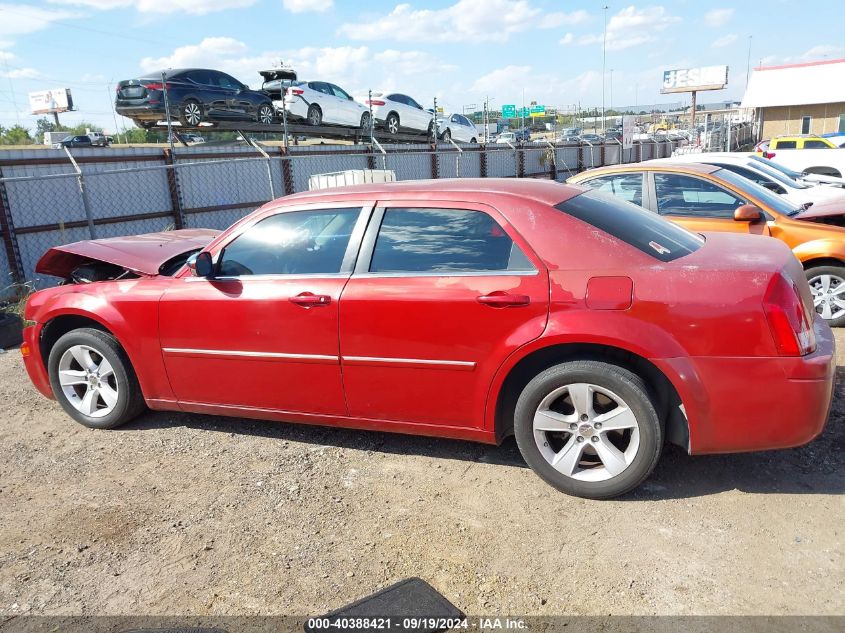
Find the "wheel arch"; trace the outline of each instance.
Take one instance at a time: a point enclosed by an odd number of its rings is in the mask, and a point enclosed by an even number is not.
[[[802,265],[805,270],[815,267],[828,266],[834,266],[841,267],[845,266],[845,261],[834,257],[816,257],[801,261]]]
[[[564,362],[576,360],[595,360],[619,365],[640,376],[646,383],[658,409],[658,414],[665,425],[666,440],[687,450],[691,447],[689,422],[683,411],[681,398],[671,379],[653,363],[641,355],[626,349],[610,345],[593,343],[555,343],[529,352],[511,367],[497,391],[494,410],[496,442],[500,442],[513,433],[513,416],[518,398],[529,381],[545,369]]]
[[[811,174],[824,175],[838,177],[842,177],[841,171],[833,167],[829,166],[812,166],[803,170],[803,174]]]
[[[90,315],[79,313],[63,313],[55,316],[46,322],[42,329],[39,344],[39,352],[46,367],[50,353],[55,344],[64,334],[77,329],[86,328],[95,329],[109,334],[115,338],[125,351],[125,348],[113,331],[108,328],[106,324]]]

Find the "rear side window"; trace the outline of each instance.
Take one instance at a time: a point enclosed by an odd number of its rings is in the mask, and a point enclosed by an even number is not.
[[[555,206],[558,210],[587,223],[627,243],[641,251],[663,262],[669,262],[697,251],[704,243],[703,238],[640,207],[599,191],[592,190],[572,198]]]
[[[791,141],[782,140],[774,142],[774,149],[795,149],[797,146],[797,142],[793,140]]]
[[[591,188],[617,197],[640,206],[642,206],[643,196],[643,174],[640,172],[617,174],[597,177],[584,182],[582,184]]]
[[[453,209],[415,208],[392,208],[386,210],[378,235],[369,270],[375,273],[401,272],[414,273],[460,272],[535,271],[534,267],[521,250],[490,215],[480,211]]]
[[[831,145],[829,145],[823,141],[819,140],[806,140],[804,143],[804,149],[829,149]]]

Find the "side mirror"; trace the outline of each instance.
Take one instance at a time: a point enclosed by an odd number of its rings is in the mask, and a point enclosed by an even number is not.
[[[737,208],[734,213],[734,221],[752,222],[759,221],[762,217],[762,211],[756,206],[752,204],[744,204]]]
[[[210,278],[213,274],[213,261],[210,253],[203,251],[196,255],[193,265],[192,270],[197,277],[201,277]],[[189,262],[189,268],[191,265]]]

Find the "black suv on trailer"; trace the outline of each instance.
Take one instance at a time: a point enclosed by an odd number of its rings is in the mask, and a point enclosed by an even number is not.
[[[196,127],[203,121],[250,121],[267,124],[274,123],[275,113],[270,96],[263,92],[252,90],[231,76],[220,71],[205,69],[172,69],[164,72],[164,81],[160,72],[136,79],[122,81],[118,83],[115,104],[117,113],[132,119],[139,127],[148,128],[165,119],[165,87],[167,91],[171,119],[179,120],[184,127]]]

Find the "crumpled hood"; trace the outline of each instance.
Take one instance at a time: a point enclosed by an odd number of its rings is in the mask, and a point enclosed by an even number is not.
[[[77,267],[87,262],[98,261],[120,266],[137,273],[145,275],[157,275],[161,266],[172,258],[192,250],[203,248],[222,232],[212,229],[184,229],[156,233],[81,241],[51,248],[39,260],[35,267],[36,272],[65,278]]]

